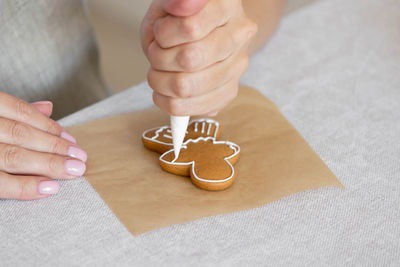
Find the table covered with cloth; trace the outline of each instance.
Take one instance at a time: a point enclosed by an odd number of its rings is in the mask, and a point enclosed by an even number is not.
[[[259,208],[235,213],[211,217],[146,233],[135,237],[128,232],[86,180],[60,181],[61,189],[58,195],[35,201],[0,200],[0,266],[7,266],[326,266],[399,266],[400,258],[400,2],[396,0],[327,0],[317,2],[284,18],[278,31],[266,47],[252,57],[250,66],[241,82],[257,89],[277,104],[282,112],[335,174],[346,188],[324,188],[295,194]],[[143,83],[60,120],[63,127],[115,114],[152,107],[151,92],[147,84]]]

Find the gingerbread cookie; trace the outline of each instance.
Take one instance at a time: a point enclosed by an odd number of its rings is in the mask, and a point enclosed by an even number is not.
[[[192,182],[197,186],[206,190],[222,190],[230,186],[233,182],[235,178],[235,173],[233,165],[236,163],[239,157],[240,147],[232,142],[226,141],[216,141],[220,131],[218,122],[210,119],[202,119],[193,121],[189,124],[184,142],[178,158],[175,158],[172,141],[171,130],[168,126],[161,127],[148,130],[143,133],[142,138],[143,144],[149,149],[163,154],[159,158],[160,164],[163,170],[174,174],[191,177]]]

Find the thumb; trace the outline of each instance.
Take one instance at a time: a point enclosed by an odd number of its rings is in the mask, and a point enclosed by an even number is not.
[[[207,4],[208,0],[165,0],[163,4],[163,7],[166,12],[174,16],[183,16],[181,17],[191,16],[197,13]]]

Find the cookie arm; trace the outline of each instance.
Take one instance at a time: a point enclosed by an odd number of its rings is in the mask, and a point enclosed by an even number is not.
[[[170,173],[178,175],[190,177],[190,171],[192,163],[193,162],[174,162],[175,157],[174,154],[174,149],[170,149],[170,150],[161,155],[159,159],[160,165],[163,170]],[[184,149],[186,148],[181,148]]]

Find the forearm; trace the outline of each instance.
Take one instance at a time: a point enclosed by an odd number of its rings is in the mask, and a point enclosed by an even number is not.
[[[258,26],[258,32],[252,41],[249,51],[253,53],[262,47],[270,38],[277,28],[284,9],[285,0],[243,0],[243,6],[246,13],[249,18],[255,22]]]

